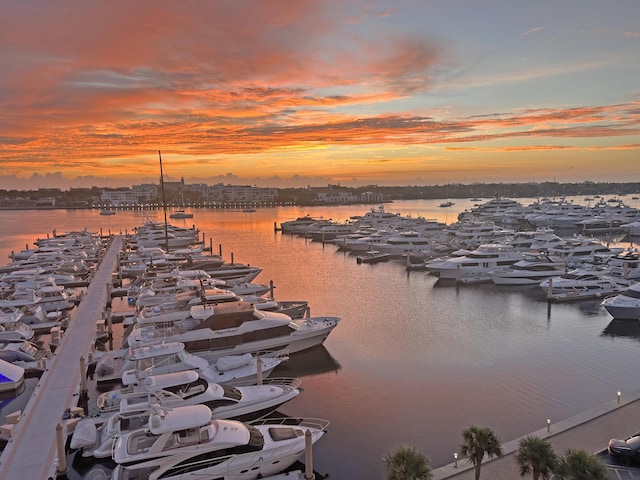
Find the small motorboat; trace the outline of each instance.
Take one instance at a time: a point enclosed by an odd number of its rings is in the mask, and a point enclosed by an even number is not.
[[[391,258],[391,254],[382,252],[375,250],[369,250],[362,255],[356,256],[356,261],[358,264],[367,263],[376,263],[380,262],[385,261]]]

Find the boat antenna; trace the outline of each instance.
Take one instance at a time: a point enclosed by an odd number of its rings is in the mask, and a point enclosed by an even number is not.
[[[164,217],[164,228],[165,234],[166,252],[169,253],[168,229],[167,224],[167,213],[165,192],[163,176],[162,160],[161,155],[160,149],[158,152],[159,156],[160,172],[160,181],[162,198]]]

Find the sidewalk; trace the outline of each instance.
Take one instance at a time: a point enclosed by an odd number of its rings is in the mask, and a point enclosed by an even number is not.
[[[640,429],[640,391],[623,395],[619,404],[617,399],[602,406],[597,407],[565,420],[550,425],[548,433],[547,427],[502,444],[503,456],[499,458],[484,461],[481,468],[481,479],[502,480],[515,480],[521,478],[514,455],[518,448],[520,439],[530,436],[535,436],[549,440],[557,454],[562,455],[568,448],[583,449],[594,454],[606,449],[609,439],[615,437],[624,437]],[[458,480],[474,480],[474,466],[465,459],[459,459],[456,466],[452,463],[433,470],[435,480],[453,479]]]

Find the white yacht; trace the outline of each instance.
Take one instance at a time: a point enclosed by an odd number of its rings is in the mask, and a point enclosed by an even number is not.
[[[368,235],[350,239],[347,239],[345,243],[347,249],[354,252],[365,252],[369,250],[377,249],[378,245],[384,243],[392,234],[392,232],[388,230],[377,230],[377,231]]]
[[[640,236],[640,220],[635,220],[637,221],[634,221],[622,224],[621,227],[625,233],[626,233],[631,236],[634,237]]]
[[[552,229],[543,227],[533,230],[515,232],[508,240],[508,243],[512,245],[514,249],[525,252],[530,251],[546,251],[547,249],[564,242],[562,238],[554,233]]]
[[[626,250],[614,256],[609,256],[603,261],[608,265],[610,275],[618,277],[633,280],[640,280],[640,253],[636,250]]]
[[[462,256],[450,258],[440,263],[434,263],[428,262],[426,265],[427,270],[442,279],[446,279],[460,281],[490,281],[489,272],[504,267],[510,266],[519,261],[523,258],[522,254],[514,250],[512,246],[505,244],[484,244]]]
[[[333,316],[311,317],[295,320],[285,314],[259,310],[253,305],[247,302],[231,302],[226,304],[212,305],[207,304],[191,306],[190,317],[184,321],[160,323],[136,323],[127,339],[128,346],[145,345],[159,341],[184,343],[186,350],[210,361],[214,361],[221,356],[258,352],[282,351],[288,353],[294,353],[322,344],[341,319]]]
[[[284,355],[264,355],[260,357],[247,353],[236,355],[222,355],[210,361],[186,351],[184,343],[168,341],[164,341],[120,350],[103,352],[97,359],[94,373],[98,384],[121,382],[126,385],[138,383],[140,375],[156,375],[191,370],[197,370],[201,376],[210,381],[218,383],[232,383],[248,379],[255,379],[259,374],[266,378],[275,367],[288,358]]]
[[[35,332],[29,325],[25,324],[22,320],[24,316],[23,312],[14,308],[4,308],[0,307],[0,341],[15,340],[31,340],[34,336]]]
[[[165,411],[157,411],[150,415],[148,427],[131,431],[117,437],[114,443],[112,459],[118,464],[111,477],[115,480],[131,480],[135,479],[156,480],[181,480],[187,477],[212,478],[218,480],[255,479],[280,473],[302,457],[305,451],[306,433],[310,433],[313,444],[324,435],[329,424],[327,420],[311,419],[288,419],[264,420],[248,424],[232,420],[222,420],[212,419],[210,409],[202,404]]]
[[[541,282],[540,286],[547,294],[547,299],[555,301],[569,301],[604,297],[608,295],[619,293],[626,289],[632,283],[628,280],[611,276],[606,269],[582,268],[577,268],[557,277],[551,277]]]
[[[523,259],[509,266],[490,271],[489,275],[494,284],[501,285],[535,285],[548,278],[562,275],[565,271],[565,263],[560,261],[556,261],[545,254],[532,252],[523,253]]]
[[[47,347],[35,343],[27,340],[13,340],[0,343],[0,359],[27,368],[39,368],[38,364],[48,359],[51,355],[51,350]]]
[[[310,225],[314,225],[322,222],[326,225],[328,225],[329,221],[325,219],[313,217],[310,214],[302,217],[282,222],[281,221],[280,228],[283,233],[295,233],[304,232]]]
[[[551,256],[556,257],[570,265],[579,266],[585,263],[596,263],[596,256],[601,260],[617,254],[623,251],[623,248],[611,248],[596,240],[579,236],[567,239],[560,244],[547,248],[547,253]]]
[[[414,230],[410,230],[408,231],[400,231],[390,236],[384,241],[375,246],[375,250],[393,255],[400,255],[414,251],[425,249],[432,245],[434,242],[434,237],[428,237]]]
[[[272,412],[283,404],[299,395],[301,382],[297,379],[272,379],[260,385],[228,386],[209,382],[198,375],[195,371],[190,370],[168,374],[146,377],[141,384],[100,394],[96,402],[101,411],[99,415],[83,419],[75,428],[71,438],[70,447],[75,450],[81,448],[83,456],[92,456],[98,458],[111,457],[113,439],[127,431],[145,427],[154,405],[167,409],[191,405],[203,404],[211,409],[212,418],[220,419],[253,420]]]
[[[603,300],[602,305],[607,311],[611,315],[615,318],[620,319],[629,319],[640,320],[640,283],[634,283],[625,290],[617,295],[608,297]]]
[[[438,241],[449,244],[455,248],[461,248],[474,249],[483,244],[496,243],[502,243],[514,233],[512,230],[508,230],[498,226],[493,221],[485,220],[468,220],[454,223],[445,228]]]

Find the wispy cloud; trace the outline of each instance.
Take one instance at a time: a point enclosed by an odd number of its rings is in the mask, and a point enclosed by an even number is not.
[[[522,33],[523,36],[527,36],[532,34],[543,30],[545,28],[543,27],[534,27]]]

